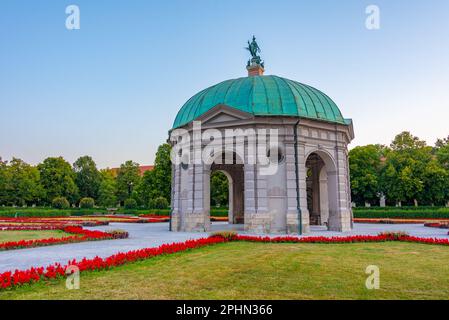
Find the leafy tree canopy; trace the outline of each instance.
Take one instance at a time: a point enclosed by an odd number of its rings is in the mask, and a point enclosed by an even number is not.
[[[356,147],[349,152],[351,184],[352,197],[354,201],[360,204],[364,203],[365,201],[372,202],[376,201],[380,192],[381,192],[379,182],[379,176],[381,169],[381,159],[384,153],[385,147],[380,145],[368,145],[366,146],[362,146]]]
[[[129,198],[133,195],[133,191],[138,187],[141,180],[140,173],[139,164],[130,160],[125,162],[125,163],[121,165],[116,178],[117,188],[117,195],[118,201],[122,202]]]
[[[45,201],[50,204],[55,197],[64,197],[72,203],[78,202],[78,188],[75,183],[75,174],[70,164],[61,157],[49,157],[37,166],[40,173],[41,183],[46,192]]]
[[[105,207],[115,207],[118,203],[116,195],[117,189],[114,173],[110,170],[106,169],[100,171],[101,179],[99,190],[98,205]]]
[[[229,196],[229,185],[228,180],[225,174],[219,171],[214,171],[211,175],[210,191],[211,195],[211,206],[228,206]]]
[[[73,166],[75,173],[75,182],[78,188],[80,197],[83,198],[89,197],[94,199],[98,198],[98,194],[101,181],[101,176],[93,159],[89,156],[84,156],[77,159]]]

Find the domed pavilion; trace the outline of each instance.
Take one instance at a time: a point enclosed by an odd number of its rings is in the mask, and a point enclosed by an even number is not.
[[[191,97],[179,110],[170,133],[170,142],[179,161],[173,163],[172,178],[171,231],[209,231],[211,226],[210,217],[210,177],[212,171],[222,171],[229,181],[229,224],[243,224],[246,231],[253,233],[281,233],[298,234],[309,233],[311,225],[323,226],[332,231],[349,231],[352,227],[352,217],[348,161],[348,145],[354,137],[352,120],[344,118],[336,103],[323,92],[311,86],[274,75],[264,75],[264,64],[259,55],[260,50],[254,37],[247,48],[252,56],[247,65],[248,76],[224,81],[203,90]]]

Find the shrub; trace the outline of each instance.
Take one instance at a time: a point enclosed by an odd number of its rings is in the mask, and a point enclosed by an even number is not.
[[[447,222],[431,222],[427,223],[424,223],[424,226],[427,227],[440,228],[449,229],[449,223]]]
[[[57,197],[53,199],[52,203],[52,207],[58,209],[67,209],[70,207],[70,203],[68,201],[65,197]]]
[[[151,199],[149,202],[149,207],[152,209],[164,209],[168,208],[169,204],[166,198],[161,196],[154,199]]]
[[[80,216],[96,214],[98,213],[107,214],[107,210],[100,208],[86,209],[78,208],[58,209],[47,207],[21,208],[5,207],[0,209],[0,217],[52,217],[75,216]]]
[[[211,216],[222,217],[227,217],[228,215],[228,211],[230,211],[226,208],[211,208],[211,212],[210,210]]]
[[[160,215],[165,216],[169,215],[171,210],[169,209],[149,209],[151,210],[146,209],[141,211],[141,214],[147,214]]]
[[[386,207],[381,208],[375,207],[369,208],[363,208],[357,209],[356,207],[353,211],[355,218],[369,218],[392,219],[436,219],[449,218],[449,208],[427,207],[408,207],[404,208]]]
[[[132,198],[129,198],[125,200],[124,205],[125,209],[135,209],[137,208],[137,204],[136,200]]]
[[[210,234],[211,237],[219,237],[229,241],[234,240],[237,236],[237,232],[233,231],[217,231]]]
[[[89,197],[84,197],[86,198],[82,198],[79,203],[79,207],[85,209],[89,209],[93,208],[95,203],[94,199]]]
[[[378,234],[381,236],[386,236],[390,238],[395,240],[399,240],[404,237],[408,237],[410,235],[406,232],[400,231],[388,231],[384,232]]]
[[[129,237],[129,233],[127,231],[120,229],[115,229],[113,230],[107,230],[106,233],[110,234],[113,238],[114,239],[124,239]]]

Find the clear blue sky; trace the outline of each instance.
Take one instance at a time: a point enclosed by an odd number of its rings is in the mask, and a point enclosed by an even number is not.
[[[15,156],[35,165],[48,156],[62,156],[72,163],[79,155],[92,155],[100,167],[114,167],[129,159],[145,164],[151,164],[158,145],[164,141],[178,110],[187,99],[200,90],[223,80],[246,75],[245,65],[248,57],[244,47],[253,33],[257,36],[266,65],[266,73],[282,76],[315,86],[328,94],[338,104],[344,116],[354,120],[356,138],[351,146],[373,143],[388,144],[396,133],[408,129],[432,145],[438,137],[449,136],[449,1],[375,1],[288,1],[194,0],[172,1],[111,1],[1,0],[0,11],[0,155],[6,160]],[[70,31],[65,28],[65,7],[71,4],[79,5],[81,13],[81,29]],[[380,7],[381,29],[373,31],[365,28],[365,9],[371,3]]]

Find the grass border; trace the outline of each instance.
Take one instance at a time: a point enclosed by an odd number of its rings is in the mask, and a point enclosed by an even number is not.
[[[216,234],[210,237],[169,244],[164,244],[158,247],[148,248],[130,251],[125,253],[118,253],[105,258],[96,257],[92,259],[82,259],[81,261],[71,260],[64,266],[59,263],[52,264],[47,267],[35,267],[25,270],[8,271],[0,274],[0,291],[42,281],[64,277],[73,273],[74,266],[81,272],[99,270],[107,270],[114,267],[159,256],[181,252],[216,244],[234,241],[262,242],[267,243],[327,243],[331,244],[346,243],[381,242],[394,241],[436,245],[449,245],[449,239],[425,238],[415,237],[400,233],[382,233],[377,235],[328,237],[304,237],[302,238],[290,236],[269,237],[267,236],[249,236],[233,234],[228,233],[223,236]]]

